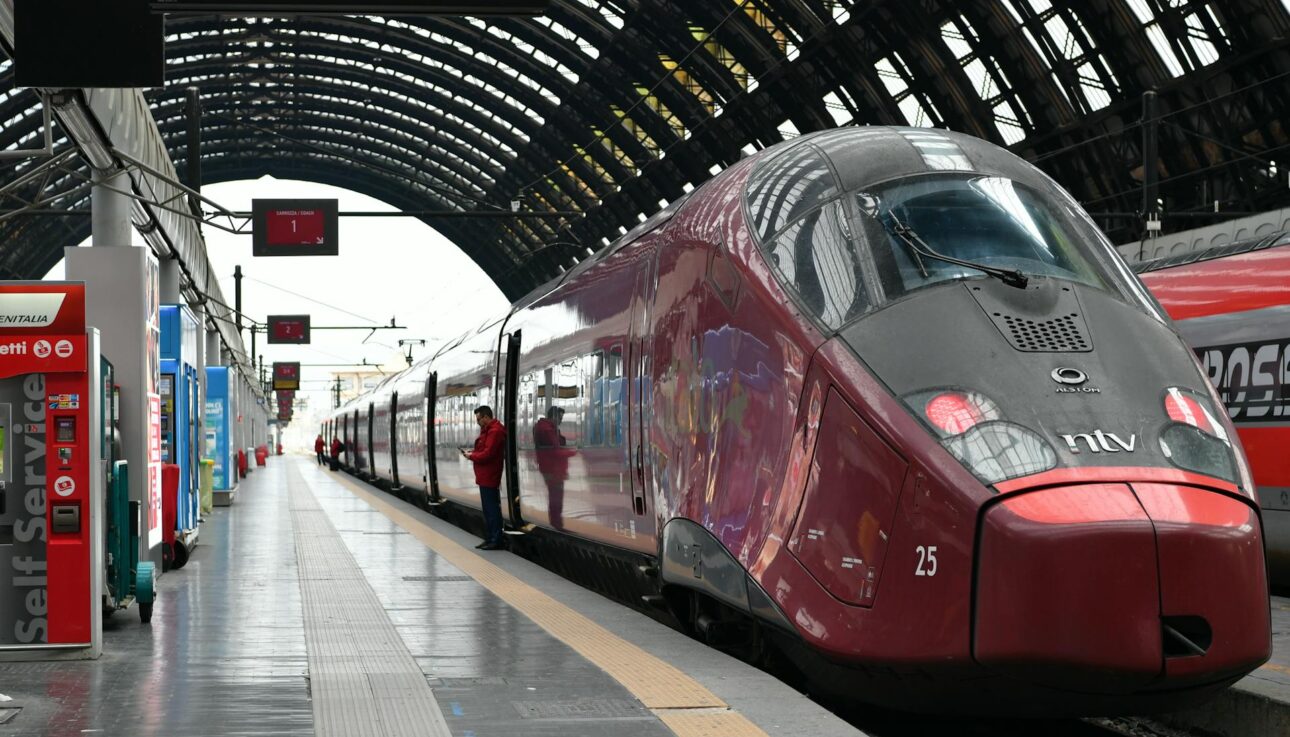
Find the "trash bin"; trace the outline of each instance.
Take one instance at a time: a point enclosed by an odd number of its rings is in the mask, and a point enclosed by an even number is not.
[[[267,446],[262,445],[255,448],[254,455],[257,466],[261,467],[266,466],[268,453]]]
[[[214,475],[215,463],[214,459],[202,459],[200,473],[200,514],[203,516],[211,514],[213,510]]]
[[[163,542],[162,567],[163,571],[169,570],[174,564],[176,557],[173,551],[176,544],[176,534],[178,507],[178,493],[180,478],[180,467],[175,464],[162,464],[162,538]]]

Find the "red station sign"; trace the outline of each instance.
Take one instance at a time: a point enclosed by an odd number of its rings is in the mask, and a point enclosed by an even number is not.
[[[252,210],[253,256],[273,256],[338,255],[338,201],[333,199],[254,199]]]
[[[273,390],[298,390],[300,379],[300,364],[297,362],[273,362]]]
[[[267,319],[268,344],[310,344],[310,315],[270,315]]]

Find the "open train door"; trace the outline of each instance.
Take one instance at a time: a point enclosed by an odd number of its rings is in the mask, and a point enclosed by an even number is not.
[[[517,464],[517,409],[518,365],[520,356],[521,330],[513,333],[503,333],[500,339],[497,366],[498,376],[497,387],[498,411],[507,430],[507,443],[505,451],[504,478],[505,483],[503,513],[513,529],[521,529],[524,524],[521,512]]]
[[[425,403],[425,409],[426,427],[424,448],[425,452],[425,474],[424,479],[428,490],[429,504],[438,505],[442,503],[438,485],[437,468],[435,460],[435,450],[437,442],[435,416],[437,400],[437,372],[431,372],[426,380]]]

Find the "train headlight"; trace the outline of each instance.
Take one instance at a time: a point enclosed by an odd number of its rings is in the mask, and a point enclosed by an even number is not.
[[[1057,455],[1048,442],[1036,433],[1020,425],[1005,421],[996,402],[977,392],[958,390],[933,390],[907,395],[905,400],[918,416],[926,421],[938,435],[942,446],[986,484],[992,484],[1008,479],[1046,471],[1057,466]]]
[[[977,392],[951,390],[945,391],[926,392],[910,396],[906,401],[916,406],[922,401],[922,415],[929,421],[943,438],[958,435],[981,423],[1000,419],[1001,414],[996,404],[992,400]]]
[[[1175,387],[1167,389],[1163,401],[1165,412],[1171,421],[1160,433],[1159,444],[1164,455],[1177,467],[1229,481],[1244,486],[1245,474],[1239,473],[1238,458],[1224,424],[1215,413],[1209,399],[1191,390]],[[1246,493],[1253,492],[1251,487]]]

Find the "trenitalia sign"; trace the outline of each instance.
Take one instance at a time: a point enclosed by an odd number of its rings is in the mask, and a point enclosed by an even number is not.
[[[65,296],[60,293],[0,293],[0,326],[9,326],[27,328],[43,328],[54,324]]]
[[[37,331],[44,334],[83,335],[85,327],[84,315],[85,301],[84,285],[80,283],[6,282],[0,289],[0,335],[22,335]]]
[[[0,283],[0,378],[39,373],[79,372],[86,370],[85,303],[84,283],[20,282]]]

